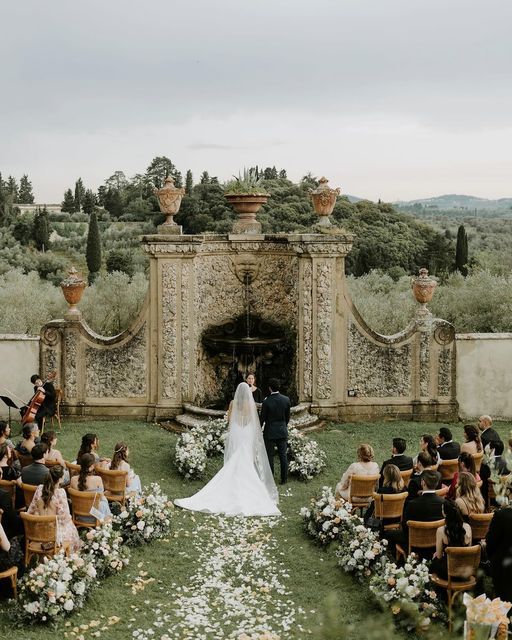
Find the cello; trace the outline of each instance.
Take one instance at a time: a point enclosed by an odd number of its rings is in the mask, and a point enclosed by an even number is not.
[[[35,422],[37,413],[40,407],[44,401],[46,396],[46,393],[43,386],[37,388],[22,418],[22,424],[23,426],[27,424]],[[53,371],[55,372],[50,373],[47,378],[43,384],[50,381],[55,381],[57,371]]]

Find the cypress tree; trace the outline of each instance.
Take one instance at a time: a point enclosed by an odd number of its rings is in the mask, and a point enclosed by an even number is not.
[[[191,170],[187,170],[186,175],[185,188],[185,192],[187,196],[191,196],[192,195],[193,183],[193,177],[192,172]]]
[[[80,212],[83,204],[85,193],[85,189],[81,178],[78,178],[75,184],[75,194],[74,192],[75,210],[76,212]]]
[[[34,218],[32,236],[38,250],[44,251],[49,249],[50,241],[50,230],[48,212],[45,206],[42,210],[38,208]]]
[[[89,284],[92,284],[96,278],[101,268],[101,242],[99,229],[97,219],[96,213],[94,210],[90,216],[88,231],[86,250],[86,260],[89,273]]]
[[[465,278],[468,273],[468,245],[467,234],[464,225],[460,225],[458,229],[457,238],[456,248],[455,265],[455,269],[461,273]]]
[[[34,197],[31,183],[28,178],[28,175],[24,174],[20,180],[20,184],[18,198],[19,203],[26,204],[30,204],[34,203]]]
[[[61,211],[63,212],[74,213],[75,209],[75,202],[72,190],[71,189],[67,189],[64,194],[64,199],[61,205]]]
[[[83,200],[82,206],[83,212],[90,215],[95,208],[96,200],[95,196],[92,190],[88,189],[85,193]]]

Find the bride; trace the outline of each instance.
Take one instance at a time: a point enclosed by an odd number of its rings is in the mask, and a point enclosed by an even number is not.
[[[189,498],[174,500],[175,504],[188,510],[219,514],[251,516],[266,516],[281,515],[277,507],[278,493],[269,464],[256,407],[249,385],[243,381],[237,388],[232,405],[229,421],[229,428],[225,447],[223,467],[199,492]]]

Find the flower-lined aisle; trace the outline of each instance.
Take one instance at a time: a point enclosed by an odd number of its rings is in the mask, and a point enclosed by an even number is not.
[[[279,549],[272,530],[279,520],[270,518],[233,518],[183,514],[183,518],[190,518],[194,523],[193,536],[194,560],[191,560],[190,577],[187,584],[175,584],[168,590],[169,604],[148,629],[135,629],[133,636],[139,640],[158,638],[162,640],[181,640],[185,638],[212,640],[223,638],[233,638],[239,640],[277,640],[292,636],[299,637],[308,634],[300,622],[305,612],[290,599],[287,586],[290,576],[280,557]]]

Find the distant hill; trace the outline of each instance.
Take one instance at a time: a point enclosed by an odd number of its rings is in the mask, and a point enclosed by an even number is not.
[[[454,194],[449,194],[430,198],[405,201],[399,201],[392,203],[400,209],[413,209],[417,210],[421,208],[428,210],[434,209],[445,210],[471,210],[506,212],[512,210],[512,198],[490,199],[480,198],[475,196]]]

